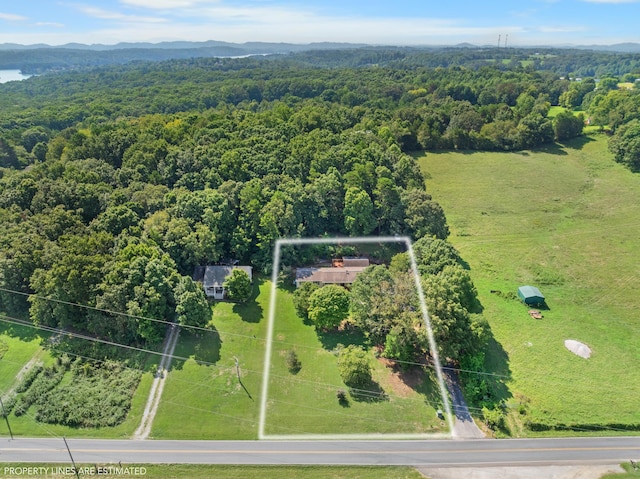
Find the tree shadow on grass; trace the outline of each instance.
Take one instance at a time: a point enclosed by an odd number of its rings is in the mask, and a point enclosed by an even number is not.
[[[549,143],[534,148],[530,151],[539,152],[562,156],[566,156],[569,154],[565,150],[563,146],[557,143]]]
[[[193,359],[199,364],[207,365],[216,364],[221,358],[220,352],[222,345],[222,341],[218,332],[213,326],[211,330],[203,331],[199,330],[193,331],[186,329],[181,330],[177,345],[174,351],[174,355],[178,358],[189,358]],[[174,358],[171,365],[170,370],[181,370],[186,360]]]
[[[504,404],[513,396],[507,385],[512,375],[509,365],[509,359],[508,354],[499,342],[498,343],[492,335],[487,344],[484,366],[484,371],[479,372],[485,374],[477,374],[476,376],[486,383],[487,394],[482,398],[480,398],[482,403],[490,409],[499,405]],[[463,377],[472,373],[462,371],[460,376]]]
[[[482,304],[477,295],[472,299],[471,303],[468,308],[468,312],[474,314],[480,314],[483,312],[484,308]]]
[[[383,359],[387,368],[405,385],[424,397],[426,403],[430,405],[435,409],[442,407],[442,396],[438,384],[437,375],[433,363],[424,358],[421,359],[416,361],[417,364],[407,366],[392,360]]]
[[[16,338],[26,342],[29,342],[38,339],[46,340],[50,335],[49,333],[36,329],[28,319],[9,319],[13,317],[6,316],[0,311],[0,331],[0,335],[5,335],[12,338]],[[22,321],[25,325],[15,324]]]
[[[317,335],[324,348],[329,351],[334,351],[340,343],[345,346],[351,345],[366,346],[367,344],[367,340],[362,332],[357,329],[346,329],[341,331],[337,330],[321,331],[317,331]]]
[[[250,323],[259,323],[263,317],[264,312],[262,307],[256,300],[260,292],[260,286],[264,284],[264,279],[255,279],[253,282],[251,295],[247,301],[242,303],[238,303],[233,306],[233,312],[239,315],[243,321]]]
[[[584,135],[584,136],[577,137],[566,141],[561,145],[566,148],[575,149],[579,150],[583,148],[587,144],[596,141],[592,137]]]
[[[380,385],[380,384],[372,379],[366,383],[357,388],[349,387],[349,394],[354,401],[371,403],[389,401],[389,396]]]

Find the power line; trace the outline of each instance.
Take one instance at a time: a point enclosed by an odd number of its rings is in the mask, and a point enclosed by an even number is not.
[[[111,314],[118,315],[155,322],[168,325],[176,325],[182,328],[235,336],[265,342],[265,338],[228,332],[222,330],[190,325],[184,325],[170,321],[125,313],[81,304],[37,295],[0,287],[0,291],[18,294],[43,300],[56,302],[64,304]],[[448,369],[458,371],[462,371],[474,374],[478,374],[494,376],[509,377],[494,373],[466,370],[443,366],[442,369]],[[284,344],[307,349],[318,349],[313,346],[302,345],[274,339],[274,343]],[[421,366],[427,366],[434,369],[435,365],[408,361],[395,360],[396,363],[403,364]],[[117,343],[124,347],[128,346]],[[90,339],[86,337],[82,339]]]
[[[0,320],[7,323],[20,325],[62,334],[71,334],[86,340],[104,342],[97,339],[82,335],[78,335],[54,328],[33,325],[23,320],[0,315]],[[253,423],[255,421],[245,418],[221,413],[214,411],[176,403],[172,401],[162,401],[168,404],[174,405],[234,419]],[[311,384],[328,389],[333,389],[342,385],[331,384],[279,375],[271,375],[275,378]],[[112,342],[107,342],[117,347],[122,347],[156,355],[161,355],[163,353]],[[377,391],[357,389],[354,392],[376,398],[380,396]],[[425,401],[433,407],[431,403],[424,398],[407,398],[396,395],[389,395],[398,399],[414,401]],[[60,437],[41,424],[33,416],[26,414],[49,434],[55,437]],[[98,362],[104,362],[105,360],[94,358],[73,353],[66,353],[70,355]],[[202,383],[173,378],[178,381],[193,385],[196,388],[203,387]],[[603,426],[593,428],[624,432],[626,429]],[[220,365],[206,361],[199,361],[197,363],[222,368]],[[180,356],[171,355],[172,359],[185,360],[191,359]],[[363,419],[385,422],[385,420],[364,416]],[[589,431],[594,429],[572,427],[573,430],[580,430]],[[242,369],[248,372],[260,374],[262,372],[249,369]],[[149,372],[142,369],[125,366],[127,368],[145,372]],[[481,411],[482,408],[467,406],[472,410]],[[464,371],[458,368],[445,367],[445,369]],[[321,411],[335,413],[334,411],[314,408]],[[285,404],[290,404],[276,399],[273,401]],[[453,410],[458,410],[462,407],[454,405]],[[228,370],[233,374],[233,368],[229,365]],[[281,429],[286,429],[282,426],[275,426]],[[420,363],[411,363],[413,364],[424,365]],[[472,373],[478,372],[468,371]],[[293,430],[293,428],[285,428]]]

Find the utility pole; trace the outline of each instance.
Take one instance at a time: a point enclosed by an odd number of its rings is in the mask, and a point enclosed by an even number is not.
[[[498,46],[497,44],[498,49],[500,48],[501,38],[501,34],[499,34],[498,41]]]
[[[80,479],[78,469],[76,465],[72,455],[70,449],[66,440],[66,437],[63,436],[63,439],[69,455],[71,459],[75,473],[77,479]]]
[[[5,410],[2,400],[1,396],[0,398],[0,406],[2,410],[2,415],[4,416],[9,432],[11,440],[13,440],[14,439],[11,428],[9,423],[8,416],[8,415]]]
[[[507,48],[508,36],[508,34],[506,34],[504,47]]]

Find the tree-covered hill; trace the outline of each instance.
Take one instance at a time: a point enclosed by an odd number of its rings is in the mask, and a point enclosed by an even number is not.
[[[213,59],[203,58],[135,63],[44,75],[0,86],[0,219],[4,230],[0,243],[0,309],[50,327],[67,328],[114,341],[139,344],[161,341],[163,325],[145,320],[150,317],[203,325],[207,320],[206,300],[189,277],[194,267],[232,257],[268,271],[274,241],[279,237],[374,234],[445,238],[449,234],[443,210],[429,195],[418,167],[408,151],[439,148],[505,150],[529,148],[582,134],[583,119],[568,113],[549,118],[551,104],[584,109],[599,124],[619,131],[623,141],[613,141],[622,161],[633,160],[636,127],[620,127],[640,116],[637,90],[619,91],[616,81],[570,81],[555,74],[521,67],[506,71],[499,66],[431,68],[420,64],[422,52],[375,50],[359,50],[356,54],[369,55],[368,66],[309,66],[304,58],[355,58],[351,52],[316,52],[281,58]],[[479,52],[459,50],[466,61]],[[96,310],[74,308],[69,303],[88,305]],[[386,66],[372,64],[387,55]],[[304,259],[291,254],[290,263]]]

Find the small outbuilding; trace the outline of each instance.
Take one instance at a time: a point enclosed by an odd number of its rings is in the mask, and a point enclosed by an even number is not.
[[[545,298],[542,294],[539,289],[533,286],[522,286],[518,288],[518,296],[525,304],[530,305],[539,305],[544,304]]]

